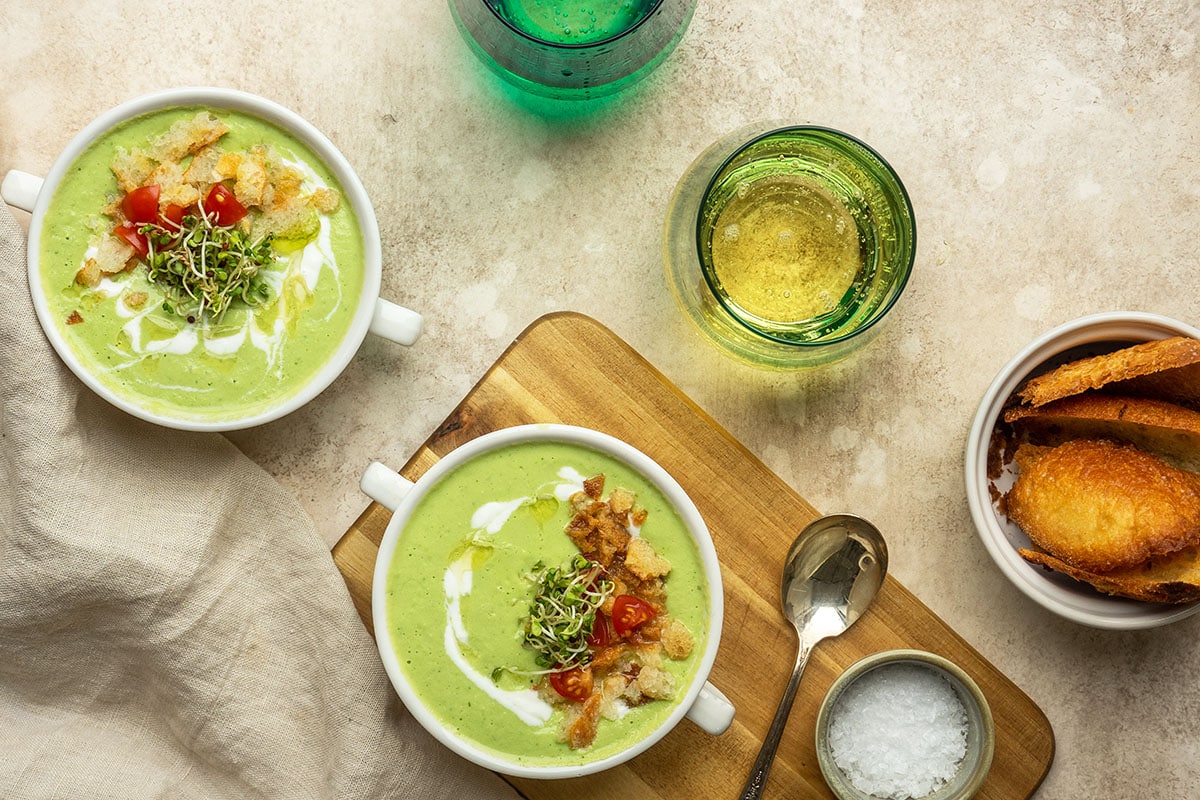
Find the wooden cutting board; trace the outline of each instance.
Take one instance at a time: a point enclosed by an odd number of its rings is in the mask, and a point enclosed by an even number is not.
[[[780,612],[778,596],[783,558],[794,536],[819,513],[613,333],[589,317],[558,312],[538,319],[518,338],[400,471],[413,481],[442,456],[476,436],[505,427],[534,422],[560,422],[593,428],[627,441],[660,463],[689,492],[709,527],[722,567],[725,597],[724,631],[711,679],[738,708],[731,730],[712,738],[686,719],[652,749],[622,766],[585,778],[557,782],[507,778],[528,799],[654,800],[738,797],[794,663],[796,636]],[[768,798],[830,798],[815,756],[813,731],[819,703],[834,677],[859,658],[889,648],[918,648],[945,656],[970,674],[986,694],[995,720],[995,754],[989,776],[977,798],[1029,798],[1045,776],[1054,756],[1054,737],[1047,718],[1030,698],[890,576],[869,612],[845,635],[818,645],[808,664],[767,788]],[[366,626],[371,627],[371,586],[374,561],[391,513],[373,502],[332,550]]]

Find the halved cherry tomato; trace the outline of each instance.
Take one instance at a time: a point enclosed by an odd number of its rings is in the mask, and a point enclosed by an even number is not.
[[[586,642],[589,647],[593,649],[601,649],[607,647],[611,644],[613,637],[611,626],[609,620],[604,614],[597,612],[593,625],[591,634],[587,637]]]
[[[236,198],[232,192],[222,184],[218,183],[213,185],[204,201],[204,212],[208,215],[214,215],[216,224],[223,227],[232,226],[246,216],[248,211]]]
[[[168,204],[162,214],[162,221],[165,227],[171,228],[177,230],[182,226],[182,222],[185,211],[184,207],[177,204]]]
[[[630,595],[620,595],[615,598],[612,611],[612,620],[615,631],[618,635],[623,636],[655,617],[657,613],[651,605],[640,598]]]
[[[131,223],[125,223],[114,228],[114,234],[133,247],[138,256],[142,258],[146,258],[149,252],[149,246],[147,238],[138,230],[138,226]]]
[[[160,187],[156,185],[147,185],[135,189],[127,194],[123,199],[121,205],[124,215],[129,222],[137,224],[156,222],[159,214],[159,207]]]
[[[577,667],[566,671],[550,673],[549,677],[552,688],[561,696],[569,700],[580,702],[587,700],[591,696],[594,685],[594,679],[591,670],[585,667]]]

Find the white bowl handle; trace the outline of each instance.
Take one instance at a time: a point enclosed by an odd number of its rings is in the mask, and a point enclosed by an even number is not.
[[[365,471],[360,481],[360,489],[375,501],[386,507],[390,511],[394,512],[404,497],[413,488],[414,484],[380,462],[372,462]]]
[[[716,735],[723,734],[731,725],[735,712],[733,704],[722,692],[710,683],[706,681],[703,685],[693,704],[685,715],[691,720],[709,734]]]
[[[43,178],[17,170],[10,170],[5,176],[0,186],[0,193],[5,203],[21,209],[27,212],[32,212],[39,193],[44,182]]]
[[[423,331],[423,317],[416,312],[383,299],[379,299],[369,328],[370,332],[405,346],[414,344]]]

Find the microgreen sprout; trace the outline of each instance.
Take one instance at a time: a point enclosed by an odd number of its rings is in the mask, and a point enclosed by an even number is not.
[[[577,553],[562,567],[547,567],[540,562],[534,567],[533,577],[538,586],[526,624],[523,644],[537,652],[535,660],[538,666],[550,672],[563,671],[588,663],[591,659],[586,639],[591,635],[598,609],[613,592],[613,582],[607,578],[604,567]]]
[[[144,223],[139,230],[147,238],[149,250],[146,260],[149,276],[165,293],[163,310],[195,322],[207,316],[218,321],[236,299],[252,307],[262,305],[270,297],[270,288],[260,271],[274,259],[270,235],[252,240],[243,229],[233,226],[226,227],[216,224],[216,215],[206,213],[201,202],[198,213],[185,214],[178,229],[157,223]]]

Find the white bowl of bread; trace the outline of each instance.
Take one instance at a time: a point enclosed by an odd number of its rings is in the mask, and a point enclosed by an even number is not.
[[[1067,619],[1097,628],[1132,629],[1156,627],[1200,612],[1200,329],[1156,314],[1117,312],[1092,315],[1064,324],[1031,343],[1002,369],[983,398],[968,438],[966,464],[967,499],[982,542],[1001,570],[1026,596]]]

